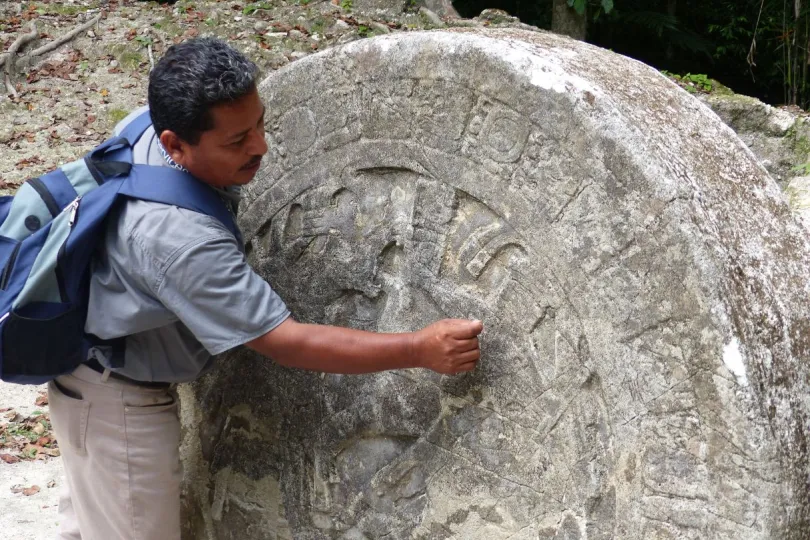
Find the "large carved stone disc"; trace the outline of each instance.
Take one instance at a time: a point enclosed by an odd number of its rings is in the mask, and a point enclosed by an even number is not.
[[[284,299],[298,320],[387,332],[411,331],[444,317],[483,319],[482,359],[476,372],[451,378],[416,369],[365,376],[324,375],[284,369],[247,351],[223,357],[218,370],[194,388],[195,405],[186,413],[191,524],[197,538],[396,539],[797,539],[810,537],[807,432],[810,313],[808,245],[775,184],[740,141],[711,111],[647,66],[589,45],[542,32],[482,31],[406,33],[365,40],[300,60],[265,79],[260,89],[266,108],[269,157],[258,177],[245,191],[240,214],[251,262]]]

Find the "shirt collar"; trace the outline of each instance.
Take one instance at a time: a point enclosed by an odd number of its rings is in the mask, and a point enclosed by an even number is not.
[[[175,162],[171,157],[163,146],[159,138],[157,138],[157,145],[159,152],[166,163],[171,167],[177,170],[188,173],[188,170],[181,165]]]

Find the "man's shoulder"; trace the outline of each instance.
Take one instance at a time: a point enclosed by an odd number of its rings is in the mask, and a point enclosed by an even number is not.
[[[185,248],[207,241],[215,241],[232,238],[232,234],[215,218],[195,211],[155,202],[139,200],[127,200],[122,206],[116,220],[116,230],[119,246],[123,240],[129,246],[148,251],[150,256],[163,262]]]

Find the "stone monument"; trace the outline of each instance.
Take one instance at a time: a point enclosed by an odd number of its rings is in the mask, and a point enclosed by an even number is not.
[[[810,359],[810,248],[777,186],[741,141],[707,108],[650,67],[587,44],[547,33],[506,29],[401,33],[357,42],[302,59],[269,76],[261,85],[270,151],[264,168],[245,192],[240,213],[251,263],[285,299],[297,320],[389,332],[414,330],[443,317],[480,318],[486,323],[477,371],[453,378],[415,369],[364,376],[338,376],[284,369],[246,350],[223,356],[216,371],[182,393],[189,539],[429,539],[498,540],[805,539],[810,537],[808,426]]]

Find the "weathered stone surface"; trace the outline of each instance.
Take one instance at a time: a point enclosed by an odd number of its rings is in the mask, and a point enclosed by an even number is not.
[[[417,370],[363,376],[333,376],[283,369],[247,351],[231,354],[183,400],[190,536],[195,538],[398,539],[806,539],[810,534],[807,443],[810,340],[810,245],[776,185],[746,147],[710,110],[649,67],[562,36],[512,30],[397,34],[366,40],[297,61],[263,82],[270,156],[258,179],[246,189],[241,218],[253,265],[274,285],[298,319],[382,331],[413,330],[443,316],[483,318],[483,361],[473,374],[451,378]]]
[[[442,17],[455,18],[461,18],[458,12],[454,7],[451,0],[417,0],[417,5],[423,6]]]
[[[790,207],[804,227],[810,233],[810,176],[798,176],[790,179],[789,183],[785,188],[785,192],[787,196]]]
[[[719,94],[701,95],[700,99],[708,105],[729,125],[754,153],[781,186],[785,187],[796,174],[795,168],[810,161],[810,126],[807,122],[806,115],[799,115],[784,109],[770,106],[755,98],[737,94]]]

